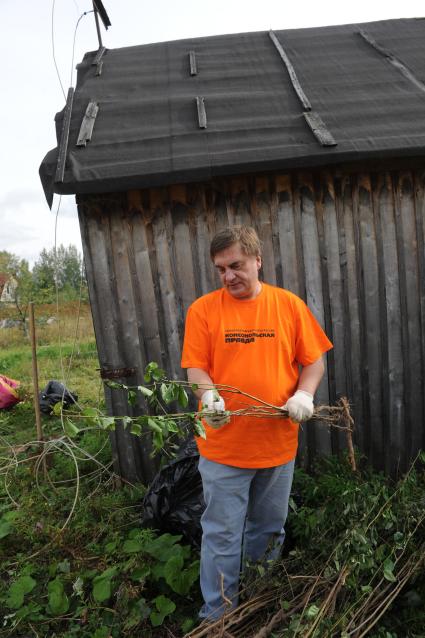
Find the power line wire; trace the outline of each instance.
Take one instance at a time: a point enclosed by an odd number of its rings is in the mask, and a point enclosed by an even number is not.
[[[52,52],[53,60],[57,75],[62,91],[64,98],[66,102],[66,96],[64,88],[61,79],[56,59],[55,53],[54,30],[54,16],[55,4],[56,0],[52,0],[51,21],[51,34]]]
[[[76,324],[71,354],[68,364],[66,373],[64,364],[62,346],[62,339],[60,322],[59,301],[59,268],[57,250],[57,243],[58,221],[62,198],[60,194],[55,216],[54,239],[54,263],[55,281],[56,303],[56,310],[58,318],[58,340],[61,375],[64,387],[62,401],[64,397],[67,381],[68,381],[75,352],[76,346],[79,340],[79,324],[81,313],[81,307],[83,284],[83,267],[81,270],[80,284]],[[54,13],[56,0],[52,0],[51,23],[51,31],[52,51],[54,64],[59,82],[65,99],[66,97],[55,55],[54,22]],[[74,31],[72,51],[70,81],[70,86],[72,86],[73,80],[73,73],[76,39],[78,27],[83,17],[95,11],[93,10],[81,13],[76,23]],[[63,416],[61,411],[62,426],[64,427]],[[78,10],[78,7],[74,0],[74,4]]]
[[[73,84],[74,59],[75,51],[75,47],[77,31],[80,22],[83,17],[89,14],[94,12],[92,9],[91,11],[83,12],[78,19],[75,27],[74,34],[72,52],[71,68],[70,81],[70,86],[74,85]]]

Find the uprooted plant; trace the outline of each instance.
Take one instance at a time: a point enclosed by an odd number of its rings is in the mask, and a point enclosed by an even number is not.
[[[112,381],[104,382],[111,390],[125,392],[130,406],[146,412],[135,416],[124,415],[120,416],[105,416],[95,409],[91,408],[83,410],[78,414],[65,414],[64,419],[65,433],[70,437],[77,435],[81,428],[77,425],[79,420],[83,420],[88,426],[112,430],[118,425],[129,429],[131,433],[137,436],[152,435],[153,452],[166,453],[173,449],[175,441],[192,433],[205,438],[205,432],[201,418],[211,413],[206,409],[188,411],[189,399],[187,390],[196,390],[201,386],[182,380],[168,378],[165,372],[154,362],[150,362],[146,367],[144,375],[144,385],[130,386]],[[348,401],[343,397],[333,406],[319,405],[315,410],[313,418],[317,424],[336,428],[345,432],[351,466],[355,469],[355,458],[352,437],[354,424],[350,413]],[[235,394],[250,400],[245,407],[232,411],[226,411],[227,415],[236,417],[241,416],[276,418],[288,416],[286,411],[281,407],[273,405],[259,398],[230,385],[217,384],[213,387],[220,393]],[[169,406],[180,407],[184,411],[170,412]],[[145,407],[140,401],[145,401]]]

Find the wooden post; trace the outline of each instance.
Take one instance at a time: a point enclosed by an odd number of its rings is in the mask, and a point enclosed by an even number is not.
[[[34,406],[36,422],[37,437],[39,441],[43,441],[43,435],[39,399],[38,370],[37,363],[36,340],[35,326],[34,309],[34,302],[29,302],[29,314],[30,334],[32,353],[32,373],[34,397]],[[46,459],[43,457],[43,466],[45,477],[47,473],[47,468]]]

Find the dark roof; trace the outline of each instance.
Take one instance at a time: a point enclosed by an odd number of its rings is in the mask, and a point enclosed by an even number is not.
[[[311,104],[311,111],[323,121],[325,133],[334,138],[336,146],[323,146],[303,116],[308,107],[297,94],[289,72],[269,32],[256,32],[191,39],[105,50],[99,65],[93,64],[97,52],[87,53],[79,67],[71,114],[68,145],[61,145],[66,152],[66,169],[62,178],[57,170],[58,148],[50,151],[41,164],[40,173],[47,198],[51,201],[52,193],[100,193],[207,179],[213,176],[303,166],[313,166],[375,158],[425,155],[425,19],[401,19],[358,24],[277,31],[275,35],[292,67],[303,93]],[[91,138],[85,146],[76,146],[88,102],[95,102],[99,107]],[[203,98],[208,128],[200,128],[196,97]],[[59,147],[64,116],[63,111],[56,116]],[[190,51],[195,53],[197,74],[190,75]]]

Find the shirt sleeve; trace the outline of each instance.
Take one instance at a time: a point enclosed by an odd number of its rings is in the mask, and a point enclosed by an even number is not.
[[[210,369],[211,352],[211,348],[207,321],[205,316],[198,304],[192,304],[189,308],[187,313],[185,325],[185,331],[182,354],[181,363],[181,368],[199,368],[209,373]]]
[[[322,354],[333,348],[333,344],[328,338],[317,320],[302,299],[296,298],[295,308],[296,320],[295,354],[297,362],[304,366],[312,364],[320,358]]]

